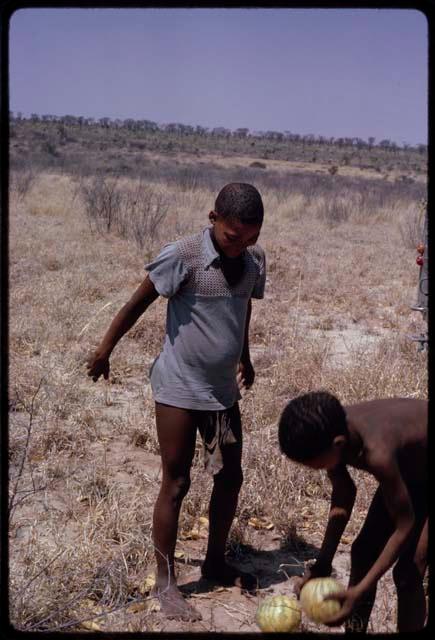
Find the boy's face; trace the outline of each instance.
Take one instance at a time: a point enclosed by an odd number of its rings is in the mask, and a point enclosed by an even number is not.
[[[346,440],[342,435],[335,438],[332,446],[321,454],[304,462],[304,465],[317,470],[321,469],[330,470],[340,464],[343,460],[343,451]]]
[[[235,258],[242,254],[247,247],[253,245],[257,242],[261,228],[261,224],[245,224],[233,219],[224,219],[217,213],[213,211],[209,215],[210,221],[213,226],[214,239],[225,256],[231,258]]]

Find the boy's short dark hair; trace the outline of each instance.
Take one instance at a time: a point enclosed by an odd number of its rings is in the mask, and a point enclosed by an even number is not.
[[[339,400],[329,392],[311,392],[295,398],[289,402],[283,411],[279,423],[279,440],[281,451],[294,460],[302,463],[320,455],[330,448],[335,437],[339,435],[346,435],[348,431],[345,411]]]
[[[224,218],[234,219],[244,224],[263,224],[264,209],[261,196],[257,189],[251,184],[234,182],[228,184],[222,188],[217,197],[215,203],[215,212]]]

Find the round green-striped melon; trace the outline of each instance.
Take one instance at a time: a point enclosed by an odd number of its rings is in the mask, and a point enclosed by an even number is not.
[[[300,606],[296,599],[281,595],[276,595],[264,599],[260,604],[257,610],[256,617],[257,624],[263,632],[289,632],[296,631],[299,627],[301,620],[301,611]]]
[[[327,595],[345,591],[344,587],[336,580],[327,576],[326,578],[314,578],[308,581],[303,587],[300,594],[300,602],[303,610],[310,619],[315,622],[322,623],[327,622],[336,616],[342,607],[338,600],[323,600]]]

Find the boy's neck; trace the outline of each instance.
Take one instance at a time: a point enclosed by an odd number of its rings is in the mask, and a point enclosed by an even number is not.
[[[210,227],[210,236],[214,247],[221,257],[224,255],[219,245],[216,240],[213,227]]]
[[[360,467],[364,467],[364,441],[359,431],[355,425],[348,420],[347,425],[349,434],[345,452],[345,463],[351,466]]]

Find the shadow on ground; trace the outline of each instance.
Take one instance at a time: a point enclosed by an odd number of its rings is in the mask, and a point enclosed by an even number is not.
[[[294,576],[302,575],[305,561],[315,558],[318,552],[317,547],[304,543],[302,550],[282,548],[259,550],[249,545],[240,545],[236,554],[229,554],[228,558],[231,565],[244,572],[258,576],[257,589],[266,589],[272,585],[284,582]],[[201,577],[197,580],[191,581],[180,585],[180,590],[186,595],[211,592],[216,588],[216,582]],[[193,558],[188,564],[192,566],[201,566],[201,561]]]

